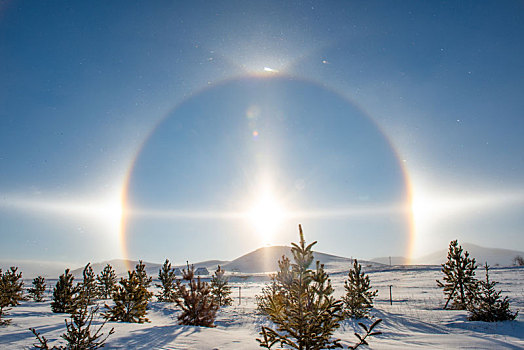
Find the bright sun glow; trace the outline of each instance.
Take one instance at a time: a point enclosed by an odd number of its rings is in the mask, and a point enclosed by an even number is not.
[[[100,217],[110,225],[112,229],[115,229],[118,233],[122,220],[123,210],[121,201],[117,200],[112,200],[103,204],[100,208],[99,213]]]
[[[412,204],[412,212],[414,223],[419,230],[421,226],[428,223],[432,217],[432,215],[437,217],[439,213],[435,212],[439,209],[435,200],[436,199],[419,191],[413,195],[411,206]]]
[[[427,252],[431,250],[435,235],[443,235],[442,227],[453,220],[468,220],[472,217],[478,216],[506,205],[515,204],[524,202],[524,192],[520,190],[506,191],[495,190],[489,191],[479,191],[459,189],[448,186],[444,188],[438,188],[419,183],[414,187],[411,208],[414,227],[413,250],[410,254],[419,255],[420,252]]]
[[[276,198],[269,192],[266,192],[257,198],[257,200],[251,209],[248,213],[249,220],[263,240],[265,244],[271,243],[272,239],[278,231],[284,220],[285,214],[285,210]]]

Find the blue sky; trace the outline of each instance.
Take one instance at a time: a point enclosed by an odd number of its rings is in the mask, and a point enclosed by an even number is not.
[[[524,152],[524,74],[524,6],[521,1],[399,2],[248,2],[96,1],[84,3],[4,1],[0,6],[0,259],[58,261],[79,264],[124,256],[155,261],[172,260],[232,259],[263,244],[283,244],[295,239],[297,223],[303,222],[307,238],[319,240],[318,249],[329,253],[367,258],[392,255],[421,255],[445,247],[451,238],[486,246],[524,250]],[[119,220],[122,190],[130,172],[125,248],[121,245]],[[253,212],[266,203],[266,221]],[[265,226],[279,214],[278,224]],[[411,188],[414,203],[405,199]],[[401,176],[405,168],[409,182]]]

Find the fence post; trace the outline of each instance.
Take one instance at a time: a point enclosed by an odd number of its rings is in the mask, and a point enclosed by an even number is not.
[[[392,285],[389,285],[390,302],[390,305],[392,305]]]
[[[239,286],[239,305],[241,305],[241,286]]]

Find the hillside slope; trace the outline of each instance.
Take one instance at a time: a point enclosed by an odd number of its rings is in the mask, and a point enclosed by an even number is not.
[[[242,256],[224,265],[224,268],[228,271],[248,273],[259,273],[276,271],[278,268],[278,260],[284,255],[292,260],[291,247],[287,246],[272,246],[270,247],[263,247]],[[324,265],[326,269],[340,271],[349,269],[353,259],[318,252],[314,252],[314,259]],[[364,265],[382,265],[377,263],[366,261],[360,261]]]
[[[482,247],[471,243],[458,243],[462,245],[463,249],[469,252],[471,257],[475,258],[478,264],[482,265],[486,262],[492,266],[513,266],[513,260],[517,255],[524,257],[524,252],[507,249]],[[447,259],[447,249],[443,249],[434,253],[415,259],[414,264],[437,265],[444,263]]]

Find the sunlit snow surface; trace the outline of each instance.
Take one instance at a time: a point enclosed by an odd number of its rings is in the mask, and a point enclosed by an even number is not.
[[[464,311],[440,310],[444,302],[442,292],[436,286],[435,280],[442,277],[438,266],[405,267],[372,267],[368,270],[373,284],[379,291],[372,314],[384,320],[379,329],[384,334],[370,340],[372,349],[402,349],[425,348],[452,349],[519,349],[524,347],[524,320],[522,314],[524,306],[524,268],[494,268],[491,273],[492,279],[501,282],[498,286],[511,300],[512,309],[521,311],[516,321],[494,323],[468,322]],[[216,322],[216,328],[205,328],[177,325],[178,312],[173,305],[152,301],[147,315],[151,322],[145,324],[107,323],[105,330],[115,327],[115,334],[110,337],[106,345],[107,349],[259,349],[256,339],[261,326],[269,323],[256,312],[255,295],[259,293],[265,283],[260,276],[232,276],[231,282],[235,299],[234,305],[220,310]],[[36,340],[27,328],[34,327],[51,342],[56,342],[65,329],[63,314],[53,314],[50,309],[50,300],[43,303],[25,302],[11,310],[12,325],[0,328],[0,349],[29,349]],[[354,332],[358,327],[356,321],[344,321],[336,335],[347,345],[355,342]],[[338,296],[343,292],[343,282],[346,277],[345,273],[332,271],[331,277]],[[392,285],[393,305],[389,306],[389,285]],[[241,305],[238,298],[239,287],[241,287]]]

